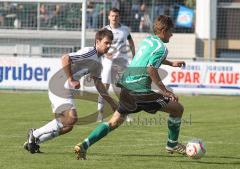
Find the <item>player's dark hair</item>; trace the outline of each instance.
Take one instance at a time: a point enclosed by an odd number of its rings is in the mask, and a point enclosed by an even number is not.
[[[162,30],[166,30],[166,31],[172,28],[173,28],[174,24],[173,26],[173,22],[172,20],[169,16],[165,15],[161,15],[157,17],[153,25],[153,30],[154,34],[159,34]]]
[[[113,40],[113,35],[112,31],[105,28],[104,29],[100,29],[99,32],[98,30],[95,36],[96,41],[97,40],[101,40],[100,41],[105,37],[107,37],[112,40]]]
[[[120,14],[120,10],[116,8],[112,8],[110,9],[108,14],[110,14],[110,12],[112,12]]]

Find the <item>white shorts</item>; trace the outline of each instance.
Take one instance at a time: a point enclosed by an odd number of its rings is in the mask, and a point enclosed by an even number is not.
[[[103,67],[101,75],[102,81],[102,83],[107,84],[115,83],[117,78],[116,71],[115,72],[112,68],[113,64],[118,66],[119,67],[123,70],[124,68],[125,70],[128,64],[128,60],[124,58],[117,58],[113,60],[111,60],[106,57],[105,56],[102,60],[102,65]]]
[[[66,98],[60,97],[56,95],[49,91],[48,93],[50,101],[51,101],[51,104],[53,113],[61,114],[62,113],[67,110],[76,109],[74,102],[75,101],[71,98]]]

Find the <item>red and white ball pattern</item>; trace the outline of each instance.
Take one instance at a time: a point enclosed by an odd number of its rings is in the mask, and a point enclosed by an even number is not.
[[[199,159],[203,157],[206,152],[206,149],[204,143],[200,140],[191,140],[193,141],[189,141],[187,144],[186,148],[186,152],[187,156],[189,156],[191,158],[195,159]]]

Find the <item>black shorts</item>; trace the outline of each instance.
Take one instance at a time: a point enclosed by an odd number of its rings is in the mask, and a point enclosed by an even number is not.
[[[141,111],[145,111],[149,113],[154,114],[158,111],[167,106],[167,105],[170,100],[170,98],[168,97],[166,97],[158,93],[151,91],[153,92],[144,93],[134,92],[122,87],[121,89],[119,105],[118,109],[117,109],[120,114],[127,114],[136,113]]]

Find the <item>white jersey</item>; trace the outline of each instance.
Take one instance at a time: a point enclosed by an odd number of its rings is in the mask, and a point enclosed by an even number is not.
[[[111,47],[108,52],[113,54],[113,59],[121,57],[126,58],[124,59],[128,60],[127,49],[127,42],[128,38],[130,35],[129,28],[127,26],[121,25],[119,27],[115,28],[113,28],[109,25],[108,25],[103,28],[105,28],[112,31],[114,39],[113,37],[113,39]]]
[[[76,52],[68,54],[70,58],[71,64],[71,69],[73,76],[74,80],[79,80],[83,75],[89,74],[92,76],[99,78],[101,77],[101,68],[102,70],[101,58],[97,56],[97,52],[95,47],[86,47]],[[67,110],[74,109],[76,109],[75,106],[73,98],[74,92],[75,91],[70,90],[69,91],[70,87],[66,78],[65,73],[64,71],[60,71],[61,73],[55,76],[57,78],[51,82],[53,84],[49,84],[49,93],[48,91],[50,102],[51,100],[52,107],[52,111],[55,113],[61,113]],[[60,83],[65,83],[66,84],[62,84]],[[62,72],[64,75],[61,74]]]
[[[71,65],[73,76],[73,78],[77,80],[84,75],[89,74],[92,76],[100,78],[101,76],[101,71],[102,67],[101,62],[101,57],[99,57],[97,56],[97,52],[95,47],[86,47],[82,49],[81,49],[76,52],[72,53],[69,53],[69,55],[71,62],[72,65]]]

